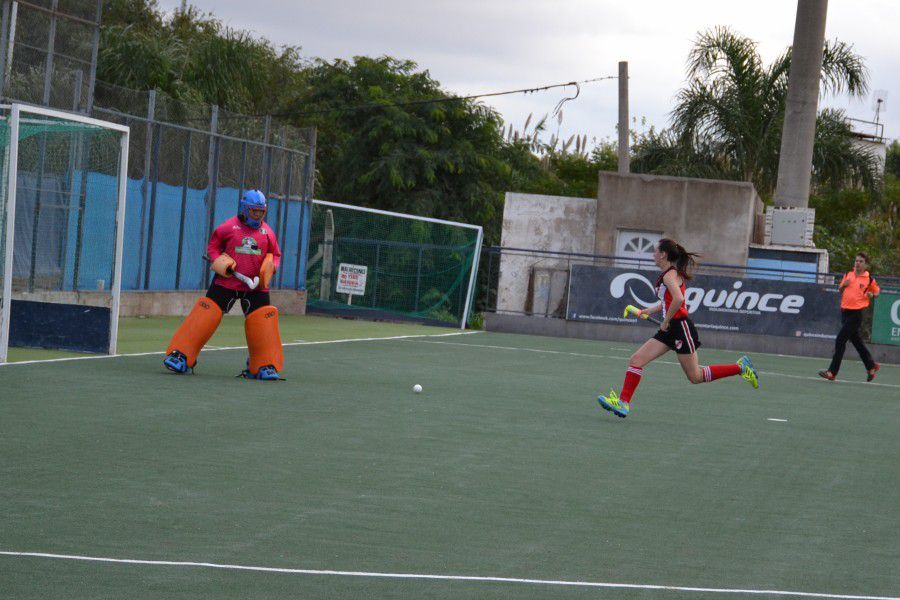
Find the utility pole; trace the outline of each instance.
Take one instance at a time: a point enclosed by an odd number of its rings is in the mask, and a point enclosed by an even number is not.
[[[827,0],[798,0],[790,71],[776,189],[774,199],[776,208],[808,208],[811,177],[813,149],[824,46],[825,29],[827,10]]]
[[[629,133],[629,113],[628,80],[628,61],[619,61],[618,67],[618,174],[626,174],[630,172]]]

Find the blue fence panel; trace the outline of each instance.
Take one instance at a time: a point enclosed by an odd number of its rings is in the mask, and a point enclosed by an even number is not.
[[[206,237],[206,223],[207,213],[205,200],[206,196],[205,190],[188,188],[187,193],[185,211],[184,236],[182,246],[181,274],[179,289],[203,289],[205,276],[209,266],[203,258],[206,252],[206,246],[208,241]]]
[[[142,191],[144,180],[129,179],[126,188],[125,224],[123,250],[122,289],[127,290],[137,289],[142,286],[141,273],[141,266],[143,261],[142,250],[140,242],[141,238]]]
[[[178,234],[180,227],[180,213],[182,188],[162,183],[156,185],[153,218],[153,234],[150,240],[150,265],[148,289],[175,289],[175,279],[178,254]]]
[[[298,255],[297,254],[299,230],[300,202],[290,202],[286,203],[287,217],[287,222],[283,238],[279,242],[282,253],[280,285],[285,288],[296,289],[297,285],[297,279],[296,275]]]
[[[142,192],[144,179],[129,179],[126,188],[126,196],[122,280],[122,290],[176,290],[176,268],[178,260],[180,223],[183,187],[157,183],[153,214],[149,214],[152,189],[148,186],[142,245],[141,225],[144,202]],[[89,172],[83,219],[83,236],[78,264],[78,288],[92,291],[102,283],[105,289],[110,289],[112,273],[111,265],[114,254],[116,190],[115,177]],[[178,289],[203,289],[208,265],[204,258],[207,242],[207,190],[188,188],[186,195]],[[297,288],[304,275],[297,276],[298,253],[305,251],[298,242],[301,231],[301,202],[272,200],[267,220],[277,234],[282,222],[277,216],[279,203],[287,213],[284,234],[278,238],[282,253],[282,279],[275,279],[283,288]],[[76,203],[68,209],[64,289],[72,289],[78,234],[78,207]],[[218,187],[213,227],[236,215],[239,196],[236,188]],[[145,289],[145,275],[148,243],[151,250],[149,278]],[[150,240],[151,219],[153,232]]]

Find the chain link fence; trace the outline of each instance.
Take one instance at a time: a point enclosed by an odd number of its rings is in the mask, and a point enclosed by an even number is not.
[[[272,288],[303,289],[305,285],[306,235],[310,221],[316,138],[314,129],[301,129],[281,124],[267,116],[246,116],[152,91],[138,91],[95,81],[102,0],[2,0],[0,43],[0,96],[4,102],[19,102],[77,112],[130,127],[130,136],[122,286],[124,290],[193,290],[206,288],[212,278],[204,257],[209,236],[216,225],[237,213],[239,199],[246,189],[261,189],[270,202],[266,220],[278,237],[283,257]],[[80,223],[77,245],[90,254],[92,244],[84,244],[92,228],[88,214],[69,215]],[[17,222],[38,222],[40,202],[17,215]],[[40,172],[25,175],[41,178]]]
[[[2,33],[0,37],[0,87],[5,97],[32,104],[85,113],[90,113],[96,68],[102,0],[2,0]]]
[[[274,121],[271,117],[247,117],[209,106],[186,103],[156,92],[137,92],[98,81],[92,116],[131,127],[126,232],[126,250],[123,268],[123,289],[138,290],[203,289],[212,278],[204,257],[207,242],[215,226],[236,214],[240,198],[246,189],[261,189],[270,202],[266,220],[278,236],[283,255],[273,288],[303,289],[305,280],[305,248],[304,223],[308,223],[315,154],[315,130],[294,128]]]

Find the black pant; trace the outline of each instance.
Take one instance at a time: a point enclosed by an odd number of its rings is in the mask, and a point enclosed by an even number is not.
[[[217,304],[223,313],[228,313],[236,301],[240,301],[240,306],[245,316],[262,307],[270,305],[270,297],[269,292],[253,291],[237,291],[212,283],[206,295]]]
[[[848,340],[853,344],[864,364],[867,371],[873,369],[875,365],[874,361],[869,351],[864,344],[860,332],[863,315],[863,309],[857,310],[842,309],[842,326],[836,338],[834,354],[829,369],[832,374],[837,375],[842,361],[846,345]]]

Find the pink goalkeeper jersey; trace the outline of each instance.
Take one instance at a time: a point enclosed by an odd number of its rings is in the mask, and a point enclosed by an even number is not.
[[[227,254],[237,262],[236,271],[250,278],[258,276],[262,262],[268,252],[273,254],[273,260],[276,270],[280,264],[281,253],[274,233],[265,220],[257,230],[244,224],[235,216],[220,224],[214,231],[208,243],[207,252],[209,259],[213,261],[223,253]],[[215,276],[214,284],[237,291],[250,291],[247,285],[234,277]],[[259,286],[255,291],[269,291]]]

